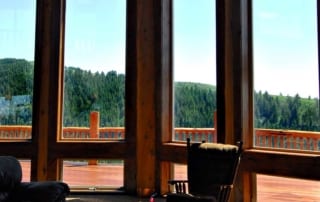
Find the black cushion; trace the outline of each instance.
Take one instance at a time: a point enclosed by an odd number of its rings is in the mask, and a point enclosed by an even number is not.
[[[46,181],[44,182],[29,182],[21,183],[15,190],[13,195],[12,196],[11,201],[16,202],[64,202],[66,197],[70,192],[68,185],[62,182],[52,181]]]
[[[22,171],[21,166],[19,162],[15,157],[9,156],[0,156],[0,201],[2,202],[9,201],[9,196],[10,194],[15,188],[17,186],[21,183],[22,177]]]
[[[9,156],[0,156],[0,190],[1,192],[5,192],[13,190],[17,185],[21,183],[22,177],[22,171],[21,166],[19,162],[15,157]]]
[[[0,188],[1,192],[10,191],[16,187],[21,182],[22,178],[22,171],[21,166],[18,160],[15,158],[11,156],[0,156]]]
[[[4,202],[8,201],[9,197],[9,192],[0,192],[0,202]]]
[[[22,182],[22,169],[19,161],[15,157],[9,156],[0,156],[0,202],[64,202],[66,197],[70,192],[69,186],[65,183],[56,181],[34,182]]]

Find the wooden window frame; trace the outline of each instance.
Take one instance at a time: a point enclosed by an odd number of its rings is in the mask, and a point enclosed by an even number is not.
[[[137,194],[141,196],[147,196],[156,191],[163,193],[167,190],[167,180],[172,176],[171,163],[186,163],[186,148],[184,144],[172,143],[172,97],[173,86],[172,69],[172,0],[153,1],[147,0],[127,0],[126,67],[126,137],[125,141],[78,143],[62,142],[57,138],[61,131],[62,126],[61,115],[62,111],[64,43],[65,0],[37,0],[35,67],[32,137],[31,141],[0,143],[0,154],[5,155],[13,155],[19,158],[31,159],[31,180],[56,180],[61,178],[61,165],[63,159],[77,158],[86,159],[124,159],[125,163],[124,174],[124,186],[127,193]],[[253,79],[252,50],[252,0],[216,0],[217,26],[217,91],[218,142],[233,143],[241,139],[244,144],[244,151],[236,189],[234,196],[239,201],[256,201],[256,188],[255,173],[319,180],[319,154],[271,151],[253,148]],[[319,2],[317,8],[319,14]],[[320,19],[318,14],[318,24]]]
[[[264,149],[258,149],[253,147],[253,91],[253,71],[252,24],[252,0],[242,0],[238,1],[226,0],[216,0],[217,28],[217,98],[218,136],[218,142],[223,142],[232,144],[241,139],[244,144],[244,149],[239,176],[237,180],[237,188],[233,196],[238,201],[257,201],[256,173],[278,176],[292,177],[297,178],[315,180],[320,180],[320,175],[318,171],[320,164],[319,160],[320,155],[315,153],[288,151],[272,151]],[[185,147],[178,144],[168,143],[163,145],[160,158],[163,162],[186,163]],[[160,179],[166,180],[170,175],[165,173]],[[320,4],[318,1],[317,6],[318,13],[320,9]],[[320,18],[318,14],[318,31],[319,28]],[[320,46],[320,40],[318,40],[318,50]],[[318,38],[320,38],[319,30],[318,32]]]
[[[221,25],[221,29],[217,29],[218,35],[222,35],[217,46],[218,57],[218,64],[223,59],[223,64],[217,65],[218,73],[218,90],[222,94],[218,94],[218,103],[222,103],[218,109],[218,125],[219,131],[224,130],[225,138],[225,142],[232,142],[237,139],[242,139],[244,143],[244,152],[241,164],[240,174],[237,183],[240,191],[236,191],[235,196],[238,201],[257,201],[256,173],[279,176],[318,180],[320,176],[318,171],[320,164],[317,160],[320,155],[304,152],[284,152],[253,148],[253,70],[252,57],[253,53],[252,44],[252,0],[241,0],[236,2],[227,0],[217,0],[218,5],[217,8],[221,12],[218,16],[218,26]],[[232,133],[236,137],[228,136]],[[318,4],[318,12],[319,14],[319,2]]]

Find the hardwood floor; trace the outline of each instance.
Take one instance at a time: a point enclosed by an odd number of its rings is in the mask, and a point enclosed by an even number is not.
[[[320,201],[320,182],[307,180],[288,178],[261,175],[257,175],[257,202],[281,202],[285,201],[296,202],[316,202]],[[64,170],[63,181],[67,183],[72,187],[83,186],[88,186],[92,188],[98,188],[98,186],[113,187],[123,187],[123,166],[118,164],[112,165],[87,165],[83,163],[74,164],[66,162],[64,165]],[[180,165],[175,165],[175,173],[176,179],[185,179],[186,175],[186,166]],[[21,161],[24,174],[23,181],[29,181],[30,177],[30,163],[27,161]],[[149,200],[132,197],[127,197],[121,201],[139,201],[143,202]],[[108,197],[114,197],[120,199],[127,196],[109,196],[111,195],[105,197],[107,202]]]
[[[257,186],[258,198],[258,202],[281,202],[285,201],[294,202],[320,202],[320,182],[316,181],[288,178],[270,176],[262,175],[258,175],[257,180],[258,188]]]
[[[122,195],[72,195],[67,198],[67,202],[149,202],[149,199],[147,198],[141,198],[132,196]],[[156,199],[156,201],[154,202],[165,202],[165,200],[163,199]]]

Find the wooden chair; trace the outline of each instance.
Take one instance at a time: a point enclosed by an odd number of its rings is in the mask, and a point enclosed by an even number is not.
[[[170,187],[174,186],[174,192],[167,195],[167,202],[221,202],[227,202],[229,199],[231,190],[232,190],[239,165],[242,148],[242,142],[239,142],[238,145],[234,145],[214,143],[196,143],[190,144],[190,139],[187,139],[187,145],[188,157],[187,168],[188,180],[170,180],[169,183]]]

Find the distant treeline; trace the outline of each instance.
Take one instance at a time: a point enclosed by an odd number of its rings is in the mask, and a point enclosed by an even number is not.
[[[91,111],[100,111],[100,127],[107,127],[124,126],[125,120],[125,75],[112,71],[106,73],[86,71],[75,67],[65,67],[64,103],[64,108],[63,118],[64,126],[89,126],[89,115]],[[319,99],[302,98],[297,94],[296,96],[270,95],[266,92],[258,92],[254,94],[255,128],[262,128],[287,129],[320,131],[319,112]],[[0,78],[1,82],[0,91],[0,125],[13,124],[30,125],[32,118],[31,108],[33,88],[33,62],[29,62],[21,59],[0,59]],[[216,90],[215,86],[206,84],[186,82],[175,82],[174,99],[174,123],[175,127],[213,127],[213,115],[216,110]],[[13,97],[18,95],[30,96],[29,102],[21,103],[13,102]]]
[[[256,128],[263,128],[286,129],[302,130],[313,131],[320,131],[319,100],[314,98],[301,98],[298,94],[294,97],[290,96],[286,96],[280,95],[279,96],[269,95],[268,92],[259,92],[255,93],[254,100],[254,107],[255,118],[254,122]]]

